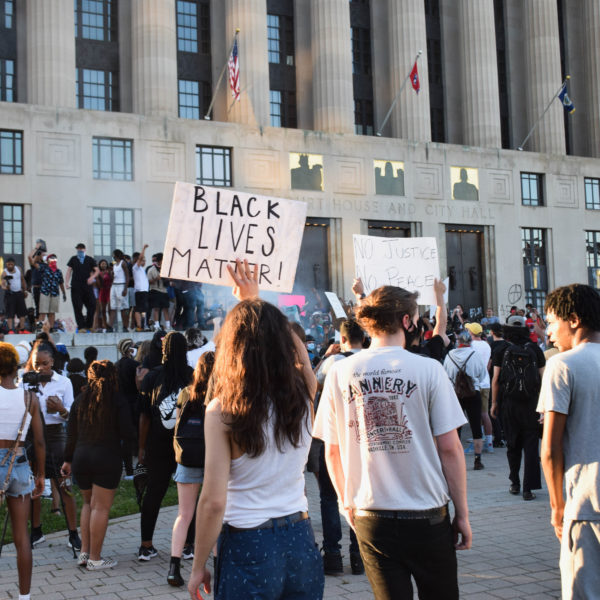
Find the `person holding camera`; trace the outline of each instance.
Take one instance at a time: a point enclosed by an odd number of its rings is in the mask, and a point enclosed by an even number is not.
[[[5,268],[2,274],[2,281],[1,285],[5,292],[5,310],[10,332],[14,331],[18,331],[14,324],[14,317],[17,316],[19,320],[19,328],[24,330],[25,318],[27,315],[27,309],[25,304],[26,290],[27,286],[21,269],[16,266],[14,258],[10,257],[5,260]]]
[[[77,507],[71,488],[71,483],[68,478],[63,478],[60,471],[63,461],[66,439],[65,424],[69,417],[69,412],[73,403],[73,388],[69,379],[53,371],[55,348],[47,342],[40,342],[34,348],[25,371],[35,371],[39,377],[37,396],[45,423],[46,455],[45,468],[46,476],[55,481],[64,504],[69,535],[67,546],[78,552],[81,548],[81,542],[77,530]],[[41,527],[41,501],[37,499],[33,501],[31,541],[33,546],[45,540]]]
[[[41,277],[39,303],[39,319],[43,323],[47,317],[49,325],[51,331],[55,330],[55,314],[59,309],[59,292],[62,292],[63,302],[66,302],[66,295],[62,271],[57,267],[57,258],[56,254],[49,254],[45,257],[39,253],[37,247],[28,255],[28,260],[33,270],[39,273]]]
[[[77,565],[84,566],[90,571],[108,569],[117,565],[117,560],[110,558],[102,558],[101,551],[108,524],[109,514],[121,476],[121,441],[129,442],[133,437],[133,429],[127,400],[120,394],[116,367],[109,360],[93,361],[88,370],[88,385],[74,402],[69,416],[67,438],[61,474],[65,477],[75,476],[84,501],[81,513],[81,526],[82,544]]]
[[[39,498],[44,489],[44,473],[45,455],[44,436],[39,404],[34,394],[29,394],[15,384],[20,361],[17,351],[11,344],[0,342],[0,491],[5,498],[11,521],[13,538],[16,550],[20,600],[29,600],[32,570],[32,552],[27,528],[30,506],[29,498]],[[25,438],[30,427],[33,433],[36,469],[35,476],[31,470],[24,447]]]

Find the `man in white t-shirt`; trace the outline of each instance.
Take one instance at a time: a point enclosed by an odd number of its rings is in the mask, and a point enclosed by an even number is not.
[[[480,391],[481,397],[481,420],[485,436],[485,443],[482,449],[486,452],[493,453],[493,430],[491,420],[489,414],[489,408],[490,390],[491,384],[488,369],[490,365],[491,351],[490,345],[487,341],[482,339],[483,329],[479,323],[478,322],[468,323],[464,327],[470,331],[472,337],[471,348],[476,351],[483,363],[486,371],[484,379],[481,383]]]
[[[145,252],[149,245],[145,243],[141,253],[134,253],[132,257],[133,264],[132,271],[134,281],[135,299],[134,317],[137,331],[143,331],[146,321],[147,314],[149,313],[149,281],[144,267],[146,262],[145,256]]]
[[[315,421],[313,435],[323,439],[328,470],[347,519],[355,529],[366,571],[376,599],[413,597],[411,575],[422,597],[458,598],[456,551],[470,548],[472,536],[468,515],[464,453],[456,429],[466,421],[448,377],[440,363],[405,351],[406,333],[414,331],[418,317],[416,295],[396,287],[384,286],[373,291],[357,310],[358,321],[372,338],[371,347],[333,365],[328,374]],[[451,498],[455,509],[454,520],[450,522],[448,503]]]
[[[128,297],[129,269],[121,250],[115,249],[113,252],[113,278],[110,293],[109,331],[113,330],[117,310],[121,310],[121,315],[124,333],[128,331],[129,319],[129,304]]]
[[[598,390],[600,386],[600,297],[595,289],[583,284],[574,284],[555,289],[546,299],[545,310],[548,316],[548,338],[560,352],[548,360],[543,376],[537,411],[544,414],[544,428],[541,457],[551,505],[551,522],[561,543],[560,564],[563,600],[600,598],[600,407],[598,403]],[[566,492],[566,502],[563,493],[563,478]]]

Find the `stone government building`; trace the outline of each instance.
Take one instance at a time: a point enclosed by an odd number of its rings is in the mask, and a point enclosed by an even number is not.
[[[86,241],[89,253],[104,258],[117,246],[130,253],[148,242],[152,252],[163,248],[174,181],[182,180],[307,201],[308,216],[297,276],[297,290],[331,289],[348,298],[354,270],[352,234],[437,237],[442,274],[450,276],[450,301],[474,309],[532,302],[540,307],[548,290],[576,280],[600,287],[600,3],[596,0],[150,0],[0,0],[0,254],[24,260],[36,237],[45,237],[63,267],[77,242]],[[204,118],[238,26],[242,99],[232,104],[226,74],[217,92],[211,121]],[[567,75],[576,112],[569,116],[555,100],[521,153],[517,149]],[[406,86],[379,138],[376,134],[419,49],[423,51],[419,60],[420,94]]]

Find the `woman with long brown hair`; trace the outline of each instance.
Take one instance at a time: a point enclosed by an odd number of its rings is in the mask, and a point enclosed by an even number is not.
[[[71,409],[67,429],[67,444],[65,450],[65,459],[61,471],[64,476],[74,476],[79,486],[84,502],[80,515],[82,544],[78,564],[90,570],[99,570],[113,567],[118,563],[113,558],[101,558],[101,551],[108,523],[109,512],[121,477],[121,441],[129,442],[134,436],[128,404],[119,392],[117,370],[109,360],[93,361],[88,370],[88,385],[75,400]]]
[[[316,546],[308,515],[303,473],[311,441],[312,405],[316,384],[305,347],[292,332],[286,317],[275,306],[258,299],[257,269],[251,272],[248,263],[237,262],[235,271],[228,269],[236,285],[233,293],[242,301],[227,315],[220,334],[213,375],[215,383],[213,398],[207,407],[205,430],[206,452],[204,483],[197,510],[195,556],[188,590],[192,598],[197,598],[199,586],[203,583],[205,592],[210,593],[210,575],[204,566],[218,537],[217,565],[215,575],[215,600],[258,596],[271,599],[293,597],[299,600],[314,600],[322,597],[324,584],[322,560]]]

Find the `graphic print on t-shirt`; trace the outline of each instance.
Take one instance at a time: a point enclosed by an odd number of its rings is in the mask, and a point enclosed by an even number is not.
[[[399,371],[386,371],[384,377],[378,370],[373,372],[361,374],[351,382],[347,400],[354,408],[356,418],[350,420],[349,426],[353,429],[359,444],[366,444],[369,452],[381,451],[395,453],[408,453],[412,438],[412,431],[409,427],[408,420],[404,410],[405,403],[400,398],[409,398],[417,388],[417,385],[409,380],[391,376]]]
[[[176,422],[176,408],[179,391],[177,391],[167,396],[163,399],[158,407],[162,424],[164,428],[170,430],[174,429]]]

